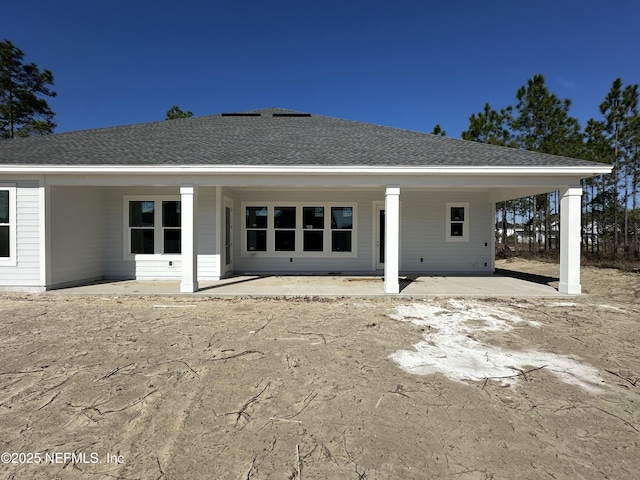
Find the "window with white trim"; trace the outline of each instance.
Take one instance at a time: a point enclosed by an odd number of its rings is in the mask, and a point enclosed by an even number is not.
[[[469,242],[469,203],[446,203],[446,223],[445,227],[446,231],[446,242]]]
[[[267,206],[251,206],[246,208],[245,212],[246,216],[245,229],[246,227],[246,250],[253,252],[263,252],[267,250],[267,224],[268,210]]]
[[[282,252],[295,252],[296,248],[296,206],[273,206],[273,218],[275,234],[274,243],[275,251]]]
[[[355,224],[355,204],[331,204],[323,203],[309,204],[284,202],[257,203],[243,203],[245,222],[243,234],[243,254],[255,254],[265,256],[301,256],[311,257],[335,255],[352,256],[356,255]]]
[[[178,196],[150,196],[146,197],[128,196],[125,199],[125,237],[124,242],[125,257],[131,258],[137,255],[148,255],[181,254],[181,203]]]
[[[332,252],[350,252],[352,248],[353,214],[353,208],[348,206],[341,206],[339,207],[331,207],[331,244]]]
[[[313,207],[313,206],[302,207],[302,225],[303,243],[302,247],[304,252],[324,252],[324,240],[325,218],[324,212],[325,208],[322,206]]]
[[[0,185],[0,265],[16,265],[16,227],[15,223],[16,209],[16,191],[15,186],[4,186]]]

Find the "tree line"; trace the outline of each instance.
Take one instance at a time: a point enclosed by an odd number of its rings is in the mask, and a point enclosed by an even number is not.
[[[599,107],[600,117],[589,119],[583,130],[576,118],[570,115],[571,100],[560,98],[548,89],[543,74],[536,74],[515,92],[516,103],[497,110],[487,103],[483,110],[470,116],[468,129],[461,133],[462,139],[599,162],[614,166],[612,174],[583,180],[582,215],[582,237],[583,253],[590,254],[639,257],[638,225],[640,218],[638,207],[640,170],[640,117],[638,107],[638,84],[624,85],[620,78],[616,78]],[[497,241],[505,248],[549,253],[559,248],[559,192],[532,196],[497,204]]]
[[[516,103],[496,110],[488,102],[481,111],[470,116],[468,128],[461,135],[463,139],[600,162],[613,165],[612,175],[583,180],[583,252],[593,254],[620,255],[627,254],[637,257],[640,253],[638,234],[640,221],[638,184],[640,179],[640,119],[638,107],[638,84],[624,85],[620,78],[615,79],[599,107],[600,117],[589,119],[584,129],[569,112],[572,103],[570,99],[562,99],[550,91],[542,74],[536,74],[515,92]],[[47,100],[54,97],[52,71],[24,62],[24,53],[8,39],[0,42],[0,139],[47,134],[56,129],[55,116]],[[549,252],[559,247],[559,204],[558,191],[500,203],[497,207],[499,221],[497,227],[499,243],[510,248]],[[192,112],[174,106],[166,112],[166,120],[193,116]],[[447,134],[438,123],[431,133],[443,136]]]

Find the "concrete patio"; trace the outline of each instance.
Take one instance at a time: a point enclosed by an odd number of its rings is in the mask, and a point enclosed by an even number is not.
[[[557,284],[557,278],[536,275],[506,270],[497,270],[494,275],[472,276],[438,275],[422,276],[400,276],[400,293],[396,295],[385,295],[383,288],[383,278],[379,276],[324,275],[239,275],[216,281],[200,282],[197,293],[179,294],[180,284],[176,281],[101,281],[86,285],[53,290],[47,293],[54,294],[77,295],[174,295],[228,297],[243,296],[260,297],[370,297],[374,296],[429,297],[545,297],[562,296],[553,285]]]

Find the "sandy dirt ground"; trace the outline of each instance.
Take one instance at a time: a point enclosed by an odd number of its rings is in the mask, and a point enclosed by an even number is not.
[[[78,297],[61,295],[1,293],[0,297],[0,442],[2,479],[488,479],[637,479],[640,469],[640,275],[585,267],[582,284],[587,296],[538,299],[227,299],[176,297]],[[500,266],[555,278],[558,266],[517,260]]]

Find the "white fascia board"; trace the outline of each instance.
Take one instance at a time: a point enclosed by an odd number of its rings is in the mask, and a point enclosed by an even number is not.
[[[433,167],[379,167],[335,166],[331,167],[309,166],[210,166],[203,165],[193,166],[122,166],[100,165],[96,166],[6,165],[0,165],[0,174],[129,174],[165,174],[169,175],[184,174],[243,174],[280,175],[284,174],[335,175],[387,175],[391,174],[402,175],[509,175],[565,175],[592,176],[612,173],[612,166],[601,165],[587,166],[573,166],[555,167],[551,166],[529,167],[498,167],[492,166],[466,167]]]

